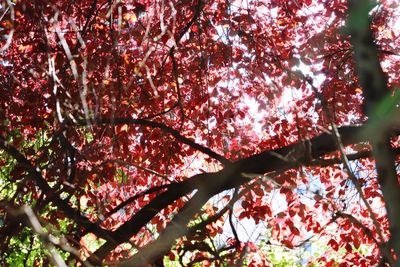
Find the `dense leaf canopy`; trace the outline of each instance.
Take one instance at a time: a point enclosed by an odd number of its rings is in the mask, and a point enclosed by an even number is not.
[[[78,265],[167,266],[281,266],[293,264],[318,266],[399,266],[400,246],[400,137],[399,105],[400,65],[400,4],[394,0],[384,0],[374,4],[367,0],[301,0],[293,1],[271,0],[112,0],[46,1],[1,0],[0,11],[0,261],[2,266]],[[276,247],[301,252],[298,262],[279,261]],[[244,234],[258,231],[257,237]]]

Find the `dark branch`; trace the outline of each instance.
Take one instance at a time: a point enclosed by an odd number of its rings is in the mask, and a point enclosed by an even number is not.
[[[176,184],[167,184],[165,185],[160,186],[149,188],[149,189],[144,191],[129,198],[123,202],[118,205],[110,211],[105,214],[104,216],[106,219],[112,215],[116,212],[123,208],[132,203],[139,198],[149,194],[157,192],[175,185]]]
[[[130,260],[119,265],[120,267],[127,266],[125,267],[143,266],[162,255],[166,254],[170,248],[179,237],[184,236],[187,232],[187,225],[194,216],[202,207],[213,194],[214,193],[208,192],[204,192],[203,190],[199,190],[185,206],[181,210],[168,225],[165,229],[160,235],[157,240],[144,247],[140,249],[140,252],[134,255]]]
[[[212,196],[225,190],[232,189],[244,184],[250,180],[246,174],[252,174],[259,175],[272,172],[280,172],[297,167],[302,164],[307,165],[310,161],[307,159],[317,159],[323,155],[337,150],[335,139],[330,133],[325,133],[310,140],[309,143],[312,149],[306,149],[304,143],[299,143],[271,151],[266,151],[235,162],[230,166],[216,173],[211,173],[199,174],[179,183],[160,194],[138,212],[122,226],[113,232],[112,236],[120,243],[126,242],[143,227],[160,211],[178,199],[196,189],[201,190]],[[359,126],[346,126],[338,129],[343,144],[347,145],[366,141],[366,137],[362,133],[365,127]],[[97,263],[117,246],[107,241],[90,259],[93,263]]]
[[[155,128],[161,129],[165,132],[170,134],[174,137],[179,141],[207,155],[212,158],[217,160],[225,166],[229,166],[231,163],[229,160],[208,148],[201,145],[192,140],[187,138],[182,135],[176,130],[162,123],[156,122],[151,121],[143,119],[123,118],[98,118],[94,120],[94,124],[106,125],[107,124],[113,125],[126,124],[133,124]],[[78,124],[85,127],[88,123],[84,120],[78,122]]]
[[[69,205],[65,200],[61,199],[59,195],[51,188],[38,170],[40,169],[34,167],[28,159],[23,155],[19,151],[0,136],[0,148],[6,151],[10,155],[25,169],[48,199],[52,202],[70,218],[75,219],[79,225],[83,226],[86,230],[95,234],[99,237],[106,239],[110,242],[114,242],[110,234],[111,232],[100,227],[96,224],[93,223],[85,217],[79,214],[79,212],[71,207]]]

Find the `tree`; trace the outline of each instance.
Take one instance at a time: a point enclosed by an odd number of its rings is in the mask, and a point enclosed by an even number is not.
[[[164,262],[176,261],[187,265],[266,266],[276,261],[271,245],[289,249],[304,246],[314,236],[326,251],[317,257],[305,259],[303,263],[326,266],[399,266],[400,245],[399,126],[399,38],[400,5],[395,0],[384,0],[375,5],[367,0],[340,1],[299,0],[233,1],[212,0],[152,1],[25,1],[3,0],[1,6],[0,90],[1,220],[1,264],[6,265],[80,265],[163,266]],[[266,225],[268,239],[261,242],[241,239],[237,224],[247,218]]]

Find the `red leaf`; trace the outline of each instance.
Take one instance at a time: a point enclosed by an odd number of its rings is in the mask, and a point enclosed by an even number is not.
[[[293,234],[297,236],[301,235],[300,234],[300,232],[298,228],[294,226],[290,226],[290,228],[289,226],[290,230],[292,233]]]

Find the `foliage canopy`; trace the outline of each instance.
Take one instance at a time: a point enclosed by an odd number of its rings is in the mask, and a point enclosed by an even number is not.
[[[400,141],[399,100],[400,68],[400,4],[394,0],[383,0],[372,5],[370,0],[301,0],[293,1],[271,0],[156,0],[113,0],[45,1],[2,0],[0,7],[0,215],[0,264],[7,266],[71,265],[86,266],[112,265],[129,266],[162,265],[212,266],[279,266],[299,264],[314,266],[400,266],[400,207],[399,165]],[[275,258],[282,250],[309,249],[316,243],[323,251],[296,262],[290,258],[280,260]],[[243,232],[262,224],[262,238],[243,238]],[[250,220],[252,227],[239,226]]]

